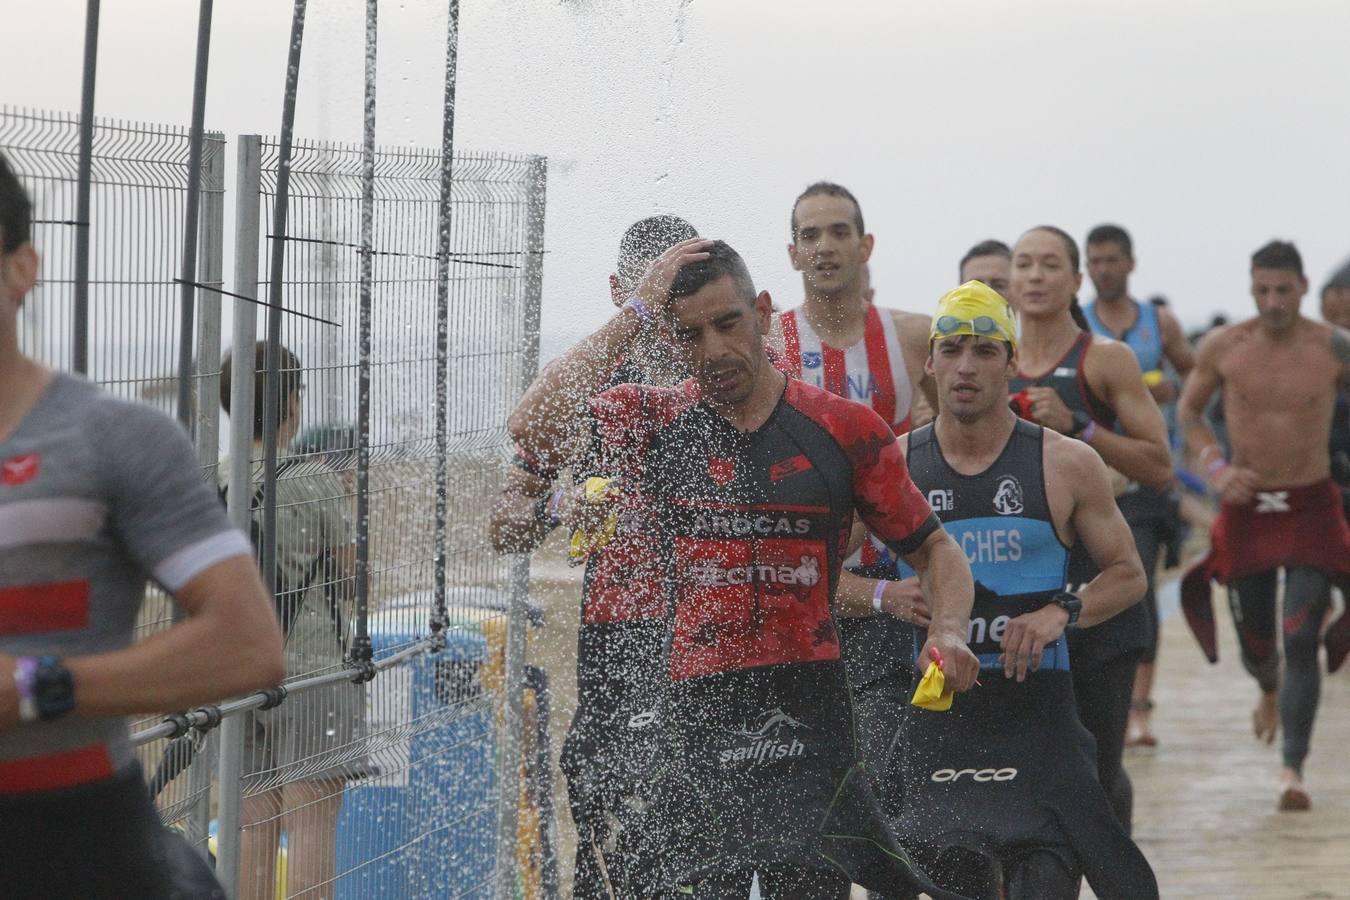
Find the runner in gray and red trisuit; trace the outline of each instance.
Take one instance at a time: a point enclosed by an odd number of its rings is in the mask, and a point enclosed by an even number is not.
[[[284,676],[280,630],[255,566],[248,538],[230,526],[214,491],[203,480],[189,441],[177,424],[147,406],[112,399],[81,378],[51,372],[18,351],[17,315],[38,274],[38,258],[29,238],[30,202],[4,158],[0,157],[0,510],[0,861],[0,894],[7,898],[150,898],[223,896],[201,857],[162,828],[130,746],[126,716],[185,708],[277,684]],[[134,643],[133,630],[149,579],[168,589],[186,616],[175,626]]]

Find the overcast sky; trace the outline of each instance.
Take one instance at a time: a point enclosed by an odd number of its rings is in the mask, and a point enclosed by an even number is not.
[[[876,241],[873,268],[879,303],[926,311],[954,280],[957,261],[969,244],[990,236],[1012,241],[1024,228],[1048,221],[1081,236],[1098,221],[1118,221],[1134,233],[1138,266],[1135,294],[1166,293],[1186,323],[1201,324],[1216,310],[1247,315],[1247,257],[1273,236],[1294,240],[1303,252],[1314,289],[1350,251],[1350,74],[1345,66],[1350,4],[1341,0],[1021,0],[462,0],[457,146],[543,154],[551,158],[544,319],[552,348],[597,326],[609,311],[606,281],[620,234],[630,221],[658,210],[677,213],[743,251],[757,280],[784,307],[800,302],[800,283],[784,252],[791,200],[806,183],[828,177],[854,189]],[[184,0],[122,0],[103,4],[97,112],[116,118],[188,123],[197,4]],[[228,135],[278,130],[290,7],[284,0],[225,0],[216,4],[207,122]],[[384,144],[439,145],[446,3],[386,0],[381,6],[379,141]],[[0,31],[0,104],[78,110],[84,0],[43,0]],[[312,0],[302,66],[298,135],[359,141],[363,1]]]

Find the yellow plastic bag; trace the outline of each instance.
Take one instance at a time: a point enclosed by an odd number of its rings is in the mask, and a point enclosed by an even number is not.
[[[953,694],[945,689],[945,677],[942,671],[935,662],[930,662],[911,700],[912,705],[922,708],[940,711],[949,710],[952,704]]]
[[[585,561],[591,554],[607,545],[613,538],[617,529],[618,516],[616,512],[611,512],[598,529],[589,532],[581,529],[575,530],[570,537],[569,556],[573,564]],[[587,479],[584,486],[584,502],[589,505],[601,504],[621,494],[620,490],[612,484],[612,479],[592,476]]]

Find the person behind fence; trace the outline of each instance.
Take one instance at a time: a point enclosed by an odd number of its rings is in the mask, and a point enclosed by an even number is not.
[[[239,898],[272,898],[278,849],[285,833],[287,896],[334,897],[336,868],[336,825],[346,781],[368,774],[370,768],[359,741],[364,737],[364,686],[342,682],[292,693],[275,709],[251,713],[245,731],[244,771],[250,791],[266,784],[267,788],[243,799]],[[276,538],[275,607],[285,638],[287,674],[290,678],[326,673],[341,667],[345,658],[354,564],[353,500],[339,470],[352,454],[330,452],[343,449],[328,447],[311,455],[279,450],[276,485]],[[278,448],[289,448],[300,429],[303,385],[301,363],[292,351],[279,347],[280,402],[276,424]],[[255,460],[262,457],[265,345],[259,341],[255,348],[254,413],[251,425]],[[265,495],[259,471],[251,496],[253,543],[259,544]],[[233,373],[232,353],[222,361],[221,403],[228,414]],[[222,494],[234,489],[222,478]]]
[[[641,757],[628,721],[652,709],[662,674],[658,661],[664,637],[664,597],[647,543],[617,540],[586,555],[577,648],[577,706],[558,762],[567,779],[570,806],[578,834],[573,894],[576,900],[597,900],[625,893],[630,871],[640,866],[618,824],[617,810],[634,801],[634,763]],[[513,433],[525,435],[543,418],[560,414],[575,419],[575,410],[607,388],[626,383],[671,385],[686,377],[668,342],[628,304],[650,263],[677,242],[697,237],[689,222],[668,214],[639,219],[626,230],[620,242],[616,271],[610,278],[611,298],[619,310],[610,323],[560,356],[529,389],[510,419]],[[586,479],[605,475],[596,469],[601,449],[593,446],[573,473],[572,485],[559,484],[557,469],[519,451],[493,515],[492,538],[498,552],[532,551],[554,527],[586,524]]]
[[[742,257],[721,241],[688,241],[675,245],[655,262],[640,287],[641,317],[664,324],[693,377],[677,388],[618,385],[591,401],[589,417],[600,435],[603,469],[622,479],[620,492],[607,494],[619,530],[647,528],[665,602],[664,682],[658,707],[631,727],[652,730],[653,761],[644,780],[648,803],[639,824],[658,864],[643,892],[624,896],[744,898],[756,873],[764,897],[847,898],[851,882],[906,898],[923,889],[937,899],[954,896],[931,885],[901,850],[871,788],[855,741],[854,719],[833,608],[842,557],[855,510],[876,537],[916,566],[928,586],[933,628],[918,658],[944,661],[948,689],[959,692],[971,687],[979,664],[965,643],[973,589],[966,560],[910,481],[889,424],[869,408],[787,376],[773,365],[764,342],[772,317],[772,298],[755,289]],[[557,446],[571,422],[536,422],[524,448],[537,455]]]
[[[0,894],[6,898],[179,898],[224,897],[202,856],[162,827],[133,754],[126,716],[190,708],[274,685],[283,677],[282,640],[244,535],[230,526],[213,490],[206,484],[189,440],[178,424],[146,405],[114,399],[80,377],[54,372],[19,351],[17,318],[38,274],[38,255],[30,240],[31,203],[6,159],[0,155]],[[180,621],[139,641],[133,632],[149,580],[167,589],[184,615]]]
[[[1303,317],[1299,307],[1308,287],[1300,254],[1291,242],[1272,241],[1253,253],[1249,275],[1257,316],[1210,332],[1200,344],[1196,366],[1184,389],[1178,410],[1186,441],[1203,465],[1223,505],[1211,532],[1211,553],[1182,578],[1182,612],[1210,661],[1218,660],[1210,579],[1226,584],[1244,665],[1262,692],[1252,716],[1255,735],[1269,743],[1283,726],[1282,763],[1276,804],[1279,811],[1308,810],[1312,803],[1302,777],[1320,696],[1319,645],[1326,645],[1328,672],[1337,671],[1350,649],[1350,614],[1343,614],[1326,628],[1330,584],[1350,588],[1350,533],[1338,488],[1332,480],[1329,447],[1337,391],[1350,387],[1350,331]],[[1221,391],[1232,457],[1226,459],[1202,413],[1215,391]],[[1279,569],[1285,572],[1283,613],[1276,608]],[[1282,640],[1283,674],[1276,642]]]
[[[1096,626],[1138,601],[1147,583],[1104,463],[1090,447],[1016,416],[1006,403],[1008,378],[1017,371],[1016,321],[1006,300],[988,285],[972,280],[942,296],[933,321],[929,367],[938,384],[940,413],[934,424],[914,431],[900,441],[911,476],[970,560],[977,587],[969,643],[980,659],[982,685],[948,710],[912,709],[895,746],[904,803],[896,827],[902,842],[944,888],[984,900],[1074,900],[1085,874],[1097,897],[1139,900],[1159,894],[1149,865],[1117,820],[1097,776],[1095,748],[1075,709],[1067,633]],[[1070,548],[1080,539],[1101,572],[1077,594],[1064,591]]]

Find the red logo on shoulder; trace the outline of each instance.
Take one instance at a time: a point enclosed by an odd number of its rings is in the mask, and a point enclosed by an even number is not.
[[[724,486],[731,482],[735,475],[735,459],[722,457],[708,457],[708,470],[710,479],[720,486]]]
[[[13,457],[0,464],[0,483],[7,486],[18,486],[32,480],[38,474],[40,459],[39,454],[27,454]]]
[[[776,482],[795,474],[807,471],[813,468],[812,464],[806,454],[800,454],[791,458],[772,464],[769,470],[769,477],[772,482]]]

